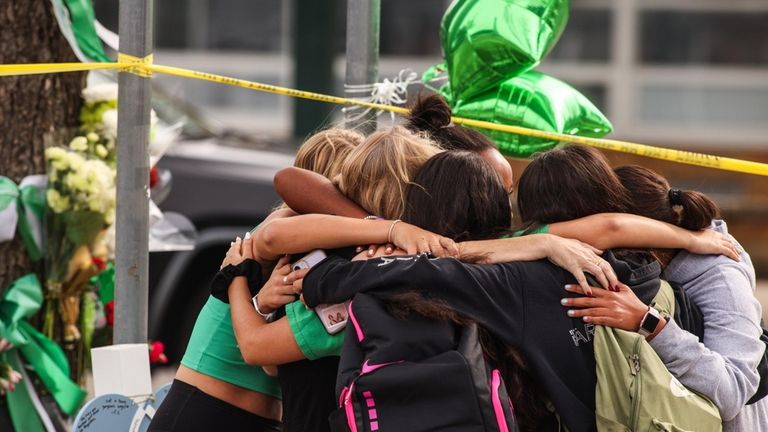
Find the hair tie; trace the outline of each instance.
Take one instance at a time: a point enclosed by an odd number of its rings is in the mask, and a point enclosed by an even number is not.
[[[683,205],[682,198],[682,193],[680,189],[669,189],[668,193],[668,197],[671,205],[674,206],[681,206]]]

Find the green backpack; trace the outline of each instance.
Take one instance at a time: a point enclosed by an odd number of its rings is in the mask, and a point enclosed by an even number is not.
[[[594,339],[597,378],[596,395],[596,421],[598,431],[625,431],[640,432],[655,431],[678,432],[690,431],[703,432],[722,430],[722,421],[717,407],[706,398],[690,391],[672,376],[654,350],[640,334],[596,325]],[[673,316],[675,304],[672,290],[668,283],[662,281],[661,287],[654,301],[654,306],[663,315]]]

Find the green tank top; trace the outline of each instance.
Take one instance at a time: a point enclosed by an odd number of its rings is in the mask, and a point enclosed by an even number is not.
[[[211,296],[200,311],[185,352],[181,364],[200,373],[213,377],[231,384],[277,398],[281,398],[280,388],[277,379],[266,375],[261,367],[256,367],[246,364],[238,347],[231,321],[231,313],[229,305]]]

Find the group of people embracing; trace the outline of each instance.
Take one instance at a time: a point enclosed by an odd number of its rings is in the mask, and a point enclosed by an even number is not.
[[[345,358],[348,345],[360,343],[367,317],[360,316],[342,332],[332,334],[312,308],[365,296],[385,305],[381,310],[406,323],[448,322],[454,327],[477,326],[485,358],[501,373],[519,431],[597,431],[595,326],[605,326],[641,334],[679,384],[711,401],[719,409],[723,431],[768,431],[768,401],[752,400],[761,382],[759,365],[767,349],[762,339],[761,308],[754,296],[755,274],[749,256],[729,233],[716,204],[700,192],[673,189],[661,175],[637,165],[611,168],[599,150],[570,144],[537,155],[516,181],[510,165],[482,133],[450,123],[451,109],[439,95],[420,96],[403,124],[364,135],[348,129],[327,129],[312,136],[301,146],[294,166],[278,172],[274,186],[285,202],[257,227],[232,243],[211,286],[211,295],[201,311],[169,394],[154,417],[149,431],[330,431],[328,417],[339,408],[344,374],[358,359]],[[660,315],[650,303],[662,285],[660,278],[675,286],[675,298],[697,309],[700,330],[692,329],[685,314]],[[418,332],[403,331],[385,342],[405,360],[416,361],[442,343],[438,338],[414,341]],[[310,268],[295,269],[291,262],[318,248],[328,255]],[[403,430],[390,428],[371,408],[369,430]],[[455,425],[444,430],[474,430]],[[414,421],[411,430],[425,430]]]

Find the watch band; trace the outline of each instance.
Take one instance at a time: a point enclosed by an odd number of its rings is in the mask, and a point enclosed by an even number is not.
[[[648,310],[641,321],[638,331],[639,334],[646,338],[652,334],[653,334],[661,319],[660,314],[655,308],[649,306]]]

